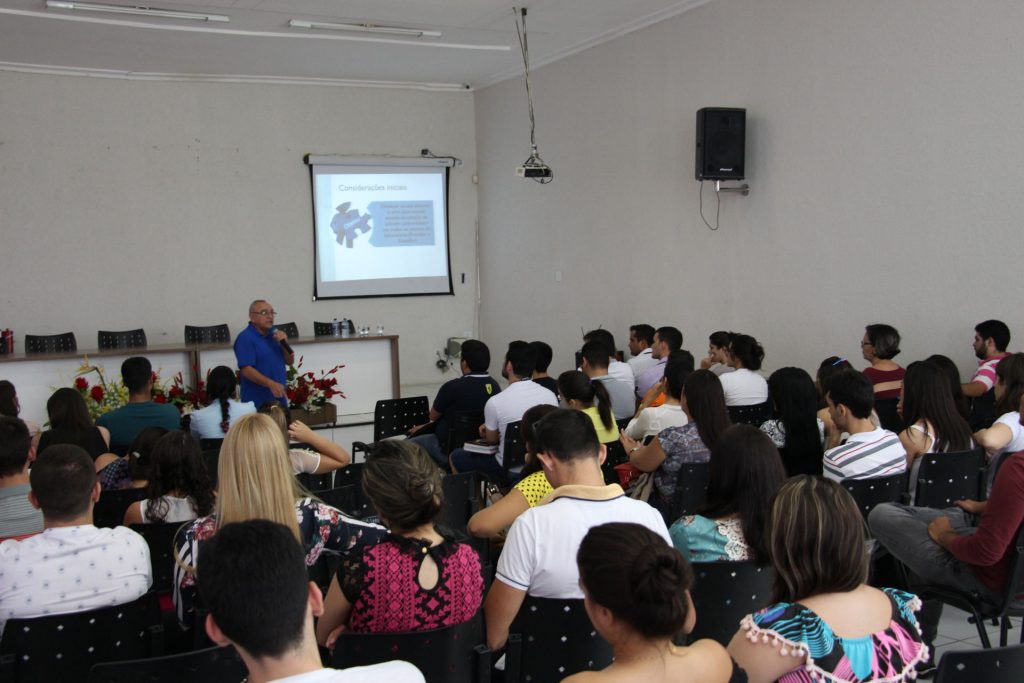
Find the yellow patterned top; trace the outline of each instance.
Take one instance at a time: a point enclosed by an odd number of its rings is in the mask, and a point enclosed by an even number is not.
[[[554,490],[546,478],[543,471],[537,471],[521,480],[514,487],[523,494],[531,508],[536,506],[540,501]]]

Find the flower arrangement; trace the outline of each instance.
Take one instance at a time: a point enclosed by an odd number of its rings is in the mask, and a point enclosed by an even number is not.
[[[102,366],[89,364],[87,357],[75,374],[73,386],[84,398],[91,417],[95,420],[99,416],[128,404],[128,390],[120,380],[106,380]],[[152,374],[153,383],[152,396],[154,402],[174,405],[183,414],[188,414],[202,406],[205,399],[204,383],[200,380],[198,389],[193,389],[185,384],[182,372],[174,376],[169,384],[161,379],[158,372]],[[94,383],[90,385],[89,375],[95,375]]]
[[[301,409],[310,412],[316,412],[322,410],[332,397],[337,396],[345,398],[345,394],[337,387],[338,381],[334,375],[345,365],[337,365],[330,369],[321,371],[318,378],[313,371],[300,372],[304,357],[300,357],[297,365],[289,366],[287,370],[287,382],[286,391],[290,409]]]

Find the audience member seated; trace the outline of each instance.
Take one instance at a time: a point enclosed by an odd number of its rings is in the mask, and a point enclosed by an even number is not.
[[[633,392],[633,385],[611,375],[609,371],[609,362],[611,358],[604,343],[597,339],[593,339],[583,344],[581,351],[581,371],[590,381],[602,383],[608,395],[614,419],[624,419],[632,417],[635,413],[636,403]]]
[[[103,454],[110,451],[109,445],[110,433],[106,428],[98,427],[94,424],[82,395],[74,388],[62,388],[55,391],[48,400],[46,405],[50,428],[42,433],[39,439],[37,451],[41,453],[50,446],[58,444],[71,444],[79,446],[87,452],[94,461]]]
[[[617,355],[618,350],[612,333],[605,329],[596,329],[585,333],[583,339],[584,343],[594,340],[601,342],[607,348],[609,357],[608,374],[612,377],[630,386],[630,390],[634,391],[635,383],[632,368],[626,363],[618,360]]]
[[[162,427],[147,427],[141,430],[129,447],[127,454],[123,458],[111,453],[100,456],[95,463],[102,490],[120,490],[130,488],[145,488],[148,484],[151,454],[156,443],[170,431]]]
[[[43,514],[31,504],[28,496],[31,489],[29,481],[29,465],[34,455],[30,433],[24,422],[16,417],[1,415],[0,420],[0,540],[15,537],[21,537],[37,533],[43,530]]]
[[[313,430],[303,422],[297,420],[289,422],[289,413],[278,401],[264,403],[260,408],[259,412],[270,416],[283,435],[288,452],[293,473],[322,474],[335,471],[351,463],[351,455],[343,447]],[[293,442],[299,444],[305,444],[310,447],[290,447]]]
[[[766,434],[751,425],[736,424],[723,431],[711,450],[707,496],[699,515],[683,516],[669,528],[673,544],[692,562],[755,560],[766,563],[768,558],[765,531],[772,500],[787,476],[777,449]]]
[[[179,620],[186,627],[191,627],[194,619],[194,602],[197,558],[200,547],[217,533],[219,527],[232,522],[260,518],[278,522],[288,527],[305,548],[307,566],[313,565],[324,550],[343,551],[378,542],[387,535],[382,527],[349,518],[337,510],[303,495],[291,471],[286,446],[279,429],[270,417],[258,413],[243,416],[230,428],[221,447],[218,465],[218,489],[214,514],[200,518],[178,533],[175,543],[176,566],[173,597]]]
[[[684,383],[681,405],[688,419],[683,427],[671,427],[664,430],[648,444],[644,445],[624,434],[620,434],[620,440],[629,456],[630,463],[643,472],[653,473],[653,488],[648,499],[650,503],[664,513],[668,513],[675,489],[678,472],[684,464],[703,463],[708,461],[711,449],[719,436],[730,424],[719,377],[707,370],[697,370],[690,374]]]
[[[651,347],[652,353],[652,359],[656,361],[639,376],[636,381],[635,394],[638,399],[643,399],[654,385],[663,378],[666,364],[671,353],[682,349],[683,341],[683,334],[679,329],[671,326],[664,326],[657,329],[654,334],[654,340]]]
[[[640,525],[628,523],[608,523],[590,529],[580,544],[577,556],[578,569],[585,598],[585,607],[595,629],[614,649],[614,662],[602,671],[578,673],[564,680],[573,683],[632,683],[639,680],[648,683],[727,683],[733,672],[733,665],[724,648],[713,640],[703,639],[687,647],[673,645],[673,638],[694,628],[696,616],[690,593],[694,580],[692,569],[684,558],[667,545],[659,535]]]
[[[201,550],[203,568],[199,589],[209,612],[204,623],[206,632],[213,642],[221,646],[233,645],[247,667],[249,683],[262,683],[285,680],[289,683],[368,683],[382,681],[393,683],[424,683],[423,675],[412,665],[402,660],[342,670],[324,669],[314,635],[313,619],[323,613],[323,599],[317,586],[308,580],[304,551],[289,526],[265,520],[252,520],[227,524]]]
[[[899,352],[900,335],[896,329],[886,324],[871,324],[866,327],[864,336],[861,342],[862,357],[871,364],[863,371],[872,383],[876,400],[899,399],[905,370],[892,360]]]
[[[460,624],[473,618],[479,609],[484,588],[479,556],[472,547],[442,533],[434,524],[444,505],[440,470],[421,448],[408,442],[382,441],[375,445],[364,466],[362,477],[363,489],[382,521],[390,530],[388,537],[379,544],[363,547],[361,553],[346,553],[329,588],[322,615],[317,623],[317,640],[331,649],[340,632],[402,632],[428,630]]]
[[[808,373],[801,368],[787,367],[775,371],[768,379],[769,397],[773,417],[760,425],[760,429],[766,433],[781,451],[784,465],[789,476],[800,474],[822,474],[823,447],[825,440],[825,424],[817,415],[817,392],[813,381]]]
[[[917,361],[908,365],[903,381],[901,400],[902,416],[908,427],[900,433],[899,438],[906,452],[910,479],[909,489],[912,501],[916,489],[917,477],[923,455],[929,453],[961,452],[973,448],[974,443],[968,423],[957,411],[952,396],[948,390],[948,380],[942,369],[928,361]]]
[[[519,515],[536,505],[554,490],[546,477],[540,461],[536,456],[536,444],[533,434],[533,425],[546,415],[558,409],[554,406],[546,405],[537,405],[524,412],[520,425],[521,435],[526,448],[525,465],[521,473],[522,477],[506,495],[474,514],[468,522],[468,532],[475,537],[484,538],[495,538],[503,535]]]
[[[153,448],[150,463],[146,499],[131,504],[126,511],[123,524],[174,523],[186,522],[212,513],[214,504],[214,489],[197,441],[191,434],[179,430],[166,433]]]
[[[666,400],[659,406],[648,405],[650,397],[654,392],[650,390],[641,403],[636,415],[625,428],[625,433],[634,440],[642,441],[649,437],[657,436],[661,431],[670,427],[680,427],[686,424],[687,418],[681,407],[681,397],[685,380],[694,369],[694,358],[688,351],[681,350],[671,353],[666,364],[663,377],[655,387],[657,393],[664,393]]]
[[[880,590],[866,585],[868,565],[861,514],[851,495],[836,482],[816,476],[800,475],[784,483],[772,505],[768,529],[768,552],[776,573],[771,606],[744,618],[727,650],[748,675],[750,683],[792,683],[816,680],[857,683],[870,680],[898,683],[916,678],[915,664],[928,659],[928,652],[921,639],[914,613],[921,603],[913,594],[889,588]]]
[[[18,418],[20,413],[20,402],[18,398],[15,386],[9,380],[0,380],[0,416],[5,416]],[[40,434],[40,426],[34,422],[27,420],[23,420],[33,440],[33,446],[38,445],[38,438]]]
[[[1006,324],[999,320],[989,320],[979,323],[974,330],[973,348],[978,361],[978,367],[971,381],[962,385],[963,394],[971,400],[971,416],[969,421],[973,430],[989,428],[998,413],[993,410],[995,399],[993,392],[996,381],[996,368],[1008,354],[1006,351],[1011,337],[1010,331]]]
[[[817,417],[825,424],[825,449],[829,449],[839,445],[842,439],[842,433],[832,421],[830,412],[827,404],[825,387],[829,379],[834,375],[845,370],[853,370],[853,366],[844,358],[836,356],[830,356],[822,361],[817,371],[815,383],[818,394],[818,410]]]
[[[498,445],[498,452],[494,455],[473,453],[461,448],[455,449],[450,456],[451,469],[456,472],[479,471],[495,481],[502,481],[504,477],[502,469],[505,431],[509,423],[519,421],[526,410],[536,405],[544,404],[557,406],[557,399],[554,393],[531,381],[535,360],[533,351],[528,344],[510,344],[502,370],[509,382],[508,387],[488,400],[484,407],[485,422],[480,429],[480,436],[488,443]]]
[[[425,449],[430,456],[443,468],[448,469],[448,440],[451,423],[458,411],[483,411],[488,400],[501,391],[497,381],[488,374],[490,359],[489,349],[483,342],[469,338],[461,344],[460,363],[461,376],[447,382],[439,388],[428,416],[434,426],[433,432],[413,436],[411,440]],[[428,425],[420,425],[411,430],[414,434]]]
[[[636,381],[648,369],[658,363],[653,354],[653,348],[655,331],[654,327],[648,324],[635,324],[630,326],[629,333],[628,347],[632,357],[627,362],[631,369]]]
[[[906,453],[898,436],[892,432],[877,426],[870,420],[874,402],[874,392],[870,381],[864,374],[849,370],[833,375],[825,387],[827,401],[832,421],[838,429],[850,435],[846,442],[825,452],[823,464],[823,475],[834,480],[880,478],[907,471]]]
[[[563,406],[586,413],[593,422],[600,442],[606,443],[618,440],[618,428],[611,410],[612,401],[608,393],[605,382],[589,379],[582,371],[570,370],[558,376],[558,393]]]
[[[529,345],[535,356],[535,368],[532,374],[532,380],[551,391],[557,395],[557,383],[556,379],[550,376],[547,371],[553,359],[553,351],[549,344],[542,341],[532,341]]]
[[[192,413],[190,420],[190,431],[199,439],[223,439],[231,424],[241,416],[256,412],[256,407],[253,402],[241,402],[236,399],[237,379],[234,371],[226,366],[217,366],[211,370],[207,377],[206,390],[209,405]]]
[[[869,516],[869,526],[876,540],[908,568],[912,587],[921,582],[975,594],[984,602],[999,604],[1008,587],[1017,534],[1024,523],[1024,453],[1012,453],[998,471],[987,501],[961,500],[949,509],[921,508],[889,503],[877,506]],[[930,646],[934,641],[942,610],[942,602],[926,601],[921,620],[924,641]]]
[[[59,444],[50,447],[34,461],[30,474],[31,491],[28,495],[32,505],[42,511],[45,531],[22,540],[6,540],[0,546],[0,632],[8,619],[80,612],[134,601],[147,592],[152,583],[149,548],[142,537],[126,527],[100,529],[92,525],[93,506],[101,494],[92,460],[83,448],[70,444]]]
[[[1008,355],[995,367],[996,381],[994,388],[996,414],[1001,416],[988,428],[977,431],[974,436],[978,444],[986,449],[991,462],[998,462],[998,458],[1004,453],[1013,453],[1024,449],[1024,430],[1020,423],[1019,407],[1021,398],[1024,394],[1024,352]]]
[[[950,385],[950,391],[958,413],[969,422],[970,418],[970,407],[968,399],[964,394],[960,381],[959,370],[956,365],[949,357],[939,354],[933,354],[924,360],[937,366],[943,371],[947,378]]]
[[[582,599],[575,556],[582,538],[591,527],[613,521],[635,522],[653,530],[668,542],[668,531],[659,513],[644,503],[628,498],[618,484],[605,485],[600,465],[605,456],[605,447],[599,443],[591,420],[578,411],[560,409],[544,417],[534,425],[537,453],[545,473],[555,490],[543,503],[522,513],[513,523],[498,562],[496,578],[486,599],[485,610],[488,643],[493,651],[503,647],[507,640],[510,626],[528,593],[534,597],[568,599]]]
[[[757,372],[761,367],[764,356],[764,349],[751,335],[731,334],[728,362],[734,371],[721,374],[720,378],[727,406],[742,406],[763,404],[768,400],[768,389],[766,380]]]
[[[179,412],[173,405],[156,403],[152,399],[153,374],[150,362],[145,356],[128,357],[121,365],[122,380],[128,392],[128,404],[99,417],[96,424],[109,430],[111,449],[117,453],[124,453],[141,430],[149,426],[159,426],[171,431],[181,428],[181,420]]]
[[[718,376],[735,370],[729,363],[729,350],[731,343],[732,332],[724,331],[715,331],[709,337],[709,344],[708,355],[702,359],[700,365],[701,369],[709,369]]]

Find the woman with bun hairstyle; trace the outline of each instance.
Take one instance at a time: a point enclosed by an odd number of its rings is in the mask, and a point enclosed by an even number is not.
[[[863,372],[873,383],[875,400],[898,399],[900,394],[905,373],[904,369],[892,360],[900,351],[900,335],[894,327],[886,324],[871,324],[866,326],[864,336],[861,342],[862,357],[871,364]]]
[[[762,404],[768,400],[768,387],[765,378],[757,372],[761,367],[765,355],[763,347],[754,337],[744,334],[733,334],[730,340],[728,363],[735,371],[720,375],[726,406],[742,406]]]
[[[328,591],[317,627],[317,639],[320,644],[331,648],[340,632],[399,632],[427,630],[460,624],[474,617],[482,602],[483,582],[479,557],[473,548],[442,533],[435,524],[443,508],[441,471],[423,448],[408,441],[385,441],[376,442],[366,461],[362,476],[362,488],[390,533],[381,543],[345,555]]]
[[[199,439],[223,439],[233,422],[244,415],[256,412],[256,407],[252,401],[243,403],[235,399],[237,383],[235,371],[226,366],[217,366],[208,373],[206,384],[207,398],[209,402],[207,406],[191,414],[190,423],[190,431]]]
[[[600,443],[608,443],[618,440],[618,429],[612,411],[611,399],[603,382],[589,379],[582,371],[571,370],[562,373],[557,379],[559,396],[566,407],[584,412],[592,419]]]
[[[673,645],[673,637],[692,631],[696,618],[689,591],[693,585],[693,572],[683,556],[658,535],[645,527],[634,523],[607,523],[590,529],[580,544],[577,560],[585,607],[595,629],[614,649],[614,662],[604,670],[580,672],[563,680],[573,683],[633,683],[640,680],[646,683],[727,683],[733,672],[733,665],[723,647],[712,640],[704,639],[686,647]]]
[[[747,673],[750,683],[827,681],[831,683],[878,681],[896,683],[916,679],[915,665],[928,659],[928,648],[923,644],[915,612],[921,608],[920,600],[910,593],[888,588],[879,590],[866,584],[868,560],[865,548],[863,518],[852,496],[838,483],[822,477],[799,475],[785,482],[773,501],[768,527],[768,551],[776,574],[770,606],[744,618],[727,651]]]

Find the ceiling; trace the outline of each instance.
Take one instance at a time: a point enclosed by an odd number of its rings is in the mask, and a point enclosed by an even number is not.
[[[140,5],[184,11],[201,11],[229,16],[229,22],[207,22],[106,13],[47,9],[44,0],[0,0],[0,70],[58,73],[84,73],[120,78],[222,80],[273,82],[354,83],[445,90],[479,88],[523,73],[512,8],[517,0],[210,0],[201,4],[177,0],[94,0],[103,4]],[[531,67],[537,67],[678,14],[711,0],[532,0],[526,5]],[[290,19],[403,26],[440,31],[441,37],[427,38],[289,28]]]

